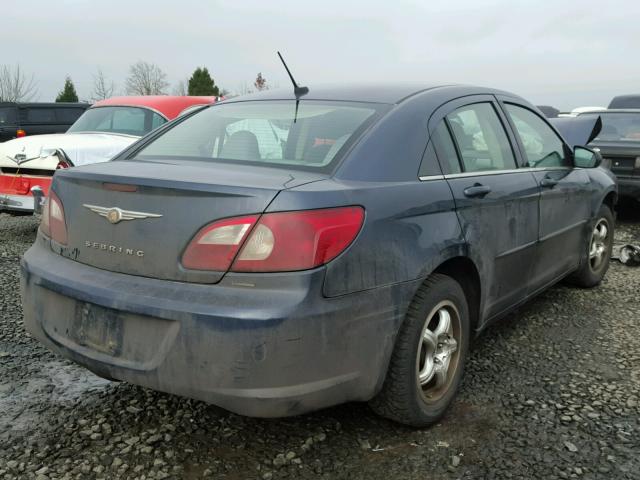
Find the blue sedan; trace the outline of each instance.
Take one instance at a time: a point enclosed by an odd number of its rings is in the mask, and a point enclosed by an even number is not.
[[[102,376],[202,400],[244,415],[271,417],[294,415],[349,401],[369,401],[375,412],[408,425],[425,426],[438,420],[450,404],[460,384],[470,342],[483,328],[563,278],[583,287],[597,286],[607,271],[612,245],[617,184],[610,172],[598,166],[598,155],[579,145],[569,144],[535,107],[518,96],[501,91],[466,86],[314,88],[307,92],[271,91],[230,100],[189,113],[137,142],[111,162],[59,171],[55,176],[35,244],[22,259],[22,292],[26,328],[45,345]]]

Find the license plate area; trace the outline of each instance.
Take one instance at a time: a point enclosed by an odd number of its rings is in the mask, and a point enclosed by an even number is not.
[[[70,337],[79,345],[116,357],[120,356],[122,352],[123,340],[123,322],[118,311],[113,310],[84,302],[77,302],[75,308],[75,312],[70,331]]]

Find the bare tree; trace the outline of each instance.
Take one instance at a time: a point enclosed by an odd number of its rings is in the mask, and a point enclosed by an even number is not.
[[[237,94],[240,95],[245,95],[249,94],[254,93],[254,89],[245,82],[245,83],[240,84],[237,89]]]
[[[128,94],[137,95],[160,95],[165,94],[165,90],[169,85],[166,79],[166,74],[155,64],[142,61],[136,63],[131,65],[129,75],[126,80],[126,90]]]
[[[116,88],[115,84],[113,80],[108,80],[104,75],[103,71],[99,67],[96,74],[93,77],[93,82],[94,84],[92,98],[93,101],[97,101],[109,98],[113,96]]]
[[[0,65],[0,101],[17,102],[24,101],[28,101],[32,99],[36,96],[37,92],[33,75],[29,79],[17,64],[14,68],[7,65]]]
[[[254,80],[254,85],[258,92],[259,91],[260,91],[268,89],[270,87],[267,85],[267,81],[265,77],[263,77],[262,72],[258,73],[255,82]]]
[[[188,89],[187,85],[188,81],[182,80],[180,80],[174,87],[172,91],[172,94],[178,96],[187,96],[188,94]]]

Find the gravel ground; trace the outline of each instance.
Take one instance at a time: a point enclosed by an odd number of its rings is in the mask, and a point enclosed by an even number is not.
[[[0,381],[0,479],[121,478],[151,479],[180,478],[275,479],[279,478],[456,479],[502,478],[525,479],[640,479],[640,270],[614,263],[601,287],[587,291],[559,284],[505,320],[488,329],[475,343],[460,394],[442,423],[425,430],[408,429],[376,417],[364,404],[349,404],[305,416],[280,420],[260,420],[241,417],[205,404],[121,383],[109,383],[45,350],[24,332],[18,291],[19,257],[33,241],[37,225],[33,218],[13,218],[0,213]],[[620,221],[616,241],[640,243],[640,217]]]

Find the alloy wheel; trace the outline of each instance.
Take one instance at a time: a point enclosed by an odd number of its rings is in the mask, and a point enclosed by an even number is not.
[[[417,380],[423,399],[427,403],[437,402],[447,391],[458,368],[460,337],[461,333],[460,316],[458,310],[452,302],[444,301],[437,304],[426,318],[417,355],[416,364]]]
[[[600,218],[596,224],[592,233],[589,252],[589,259],[591,270],[595,272],[598,271],[605,261],[609,250],[610,232],[608,221],[604,218]]]

